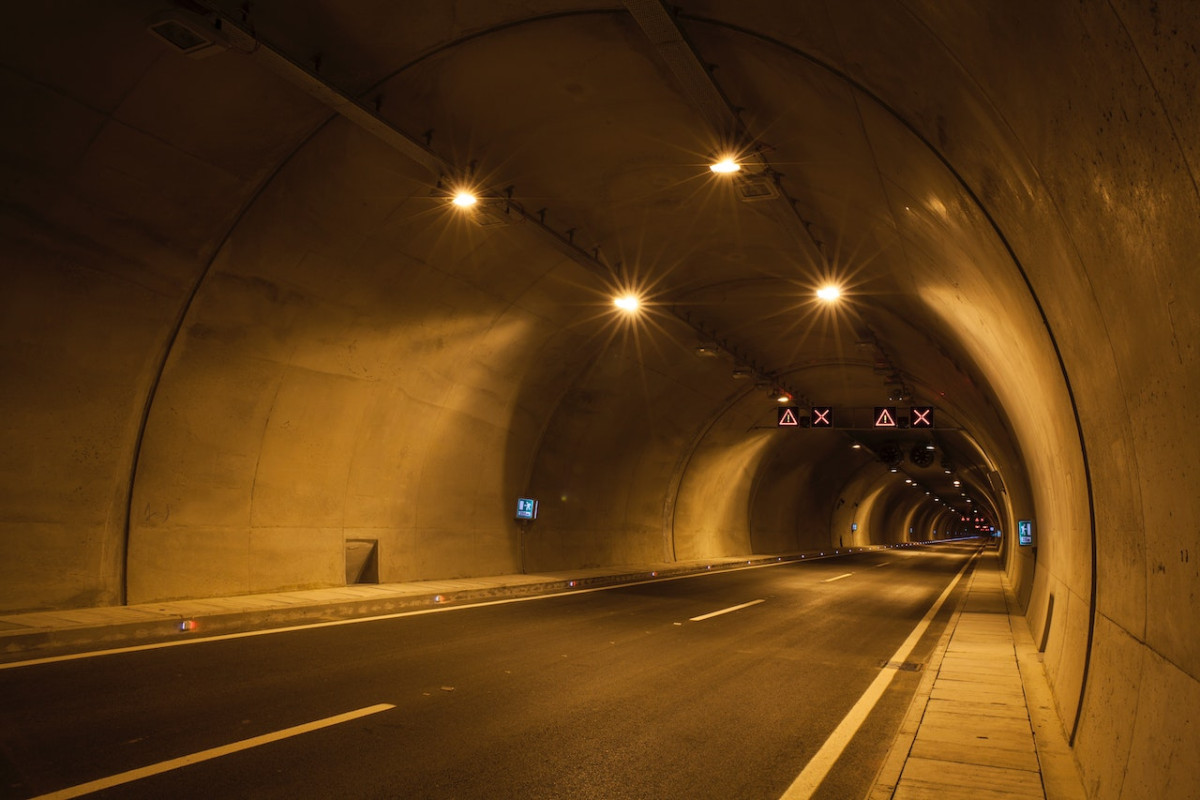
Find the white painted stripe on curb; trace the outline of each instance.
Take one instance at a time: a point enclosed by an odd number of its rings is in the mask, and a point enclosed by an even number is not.
[[[882,670],[781,797],[780,800],[809,800],[822,782],[883,694],[898,670],[889,667]],[[941,594],[906,639],[888,661],[896,663],[904,662],[967,570],[977,559],[981,551],[976,551]]]
[[[393,704],[379,704],[345,713],[202,751],[193,754],[124,772],[111,776],[38,796],[30,800],[67,800],[187,766],[295,736],[346,722],[394,708]]]
[[[733,612],[765,602],[765,598],[756,600],[694,617],[689,620],[695,622],[706,620],[717,616]]]

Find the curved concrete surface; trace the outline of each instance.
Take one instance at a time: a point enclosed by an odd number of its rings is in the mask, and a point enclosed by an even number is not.
[[[349,539],[377,542],[379,581],[444,578],[940,538],[973,525],[976,510],[1002,531],[1005,568],[1020,594],[1090,793],[1096,797],[1186,797],[1200,781],[1194,747],[1200,697],[1198,494],[1190,442],[1196,408],[1200,228],[1197,183],[1200,14],[1188,4],[1074,3],[682,2],[672,14],[652,0],[597,6],[582,0],[434,4],[433,11],[371,1],[253,2],[66,1],[11,9],[0,54],[8,123],[0,134],[4,180],[0,360],[4,367],[0,610],[16,611],[340,585]],[[855,420],[881,405],[936,407],[936,429],[878,432]],[[840,421],[833,431],[775,428],[778,389],[800,406],[833,405]],[[147,31],[170,8],[174,26],[218,43],[191,58]],[[710,159],[736,145],[746,168],[736,177],[709,172]],[[477,185],[485,203],[466,213],[446,201],[459,182]],[[513,520],[517,496],[538,497],[541,515],[530,525]],[[643,295],[643,311],[627,318],[611,303],[625,289]],[[827,280],[843,285],[843,300],[825,307],[812,294]],[[1034,545],[1017,544],[1017,520],[1035,521]],[[911,448],[929,443],[937,459],[918,467]],[[879,458],[894,443],[903,457],[895,474]]]

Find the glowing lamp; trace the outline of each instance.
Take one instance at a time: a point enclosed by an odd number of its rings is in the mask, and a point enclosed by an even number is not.
[[[631,313],[635,312],[639,309],[641,304],[639,298],[631,294],[627,294],[614,299],[614,305],[620,310]]]

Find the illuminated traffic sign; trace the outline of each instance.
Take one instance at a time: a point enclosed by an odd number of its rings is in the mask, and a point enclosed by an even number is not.
[[[896,411],[895,407],[875,407],[874,418],[874,428],[897,428],[897,423]]]
[[[1018,531],[1019,545],[1025,546],[1032,545],[1033,537],[1033,520],[1018,520]]]
[[[797,415],[799,411],[797,407],[788,406],[777,408],[777,427],[798,427],[800,423]]]
[[[811,407],[811,427],[816,428],[832,428],[834,424],[833,421],[833,407]]]
[[[910,407],[910,427],[915,428],[933,428],[933,407]]]

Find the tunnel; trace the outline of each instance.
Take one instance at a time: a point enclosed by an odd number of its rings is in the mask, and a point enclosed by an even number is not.
[[[339,586],[363,579],[389,583],[859,548],[983,535],[993,539],[1042,655],[1055,706],[1089,797],[1192,797],[1199,782],[1200,652],[1197,467],[1194,458],[1199,300],[1200,12],[1188,3],[983,3],[681,0],[471,2],[58,0],[10,8],[0,56],[6,101],[0,359],[4,366],[0,613],[63,610]],[[516,518],[520,498],[536,500],[536,519]]]

